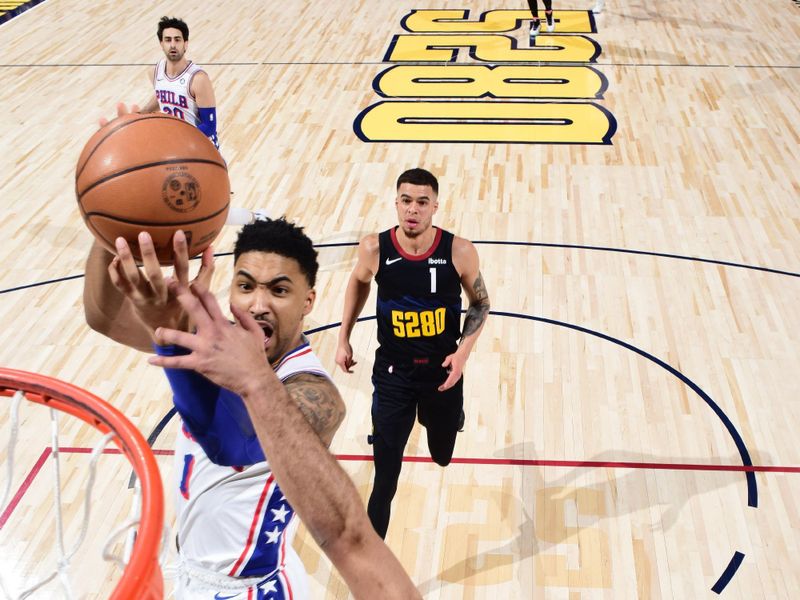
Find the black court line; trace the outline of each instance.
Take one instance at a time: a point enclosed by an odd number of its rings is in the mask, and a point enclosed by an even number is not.
[[[789,64],[769,65],[709,64],[665,63],[624,63],[602,62],[524,61],[485,62],[481,61],[478,65],[489,66],[524,66],[537,65],[560,66],[633,67],[694,68],[723,69],[733,68],[740,69],[799,69],[800,65]],[[291,61],[234,62],[202,62],[203,66],[327,66],[335,65],[346,66],[394,65],[413,66],[449,66],[465,64],[475,66],[475,62],[425,61],[311,61],[307,62]],[[120,67],[148,67],[154,63],[49,63],[21,64],[0,64],[0,68],[46,68],[105,67],[113,68]]]
[[[711,589],[717,594],[720,594],[733,577],[744,559],[744,554],[738,551],[737,550],[734,554],[725,570],[718,580]]]
[[[637,255],[676,259],[758,271],[768,273],[800,278],[800,272],[795,272],[748,264],[698,257],[631,249],[555,243],[490,240],[474,240],[473,244],[521,246],[601,251]],[[8,293],[76,279],[83,278],[84,274],[61,277],[4,289],[0,289],[0,294]],[[317,248],[332,248],[352,246],[357,246],[359,242],[336,242],[330,243],[313,244]],[[229,256],[233,254],[232,252],[214,253],[215,258]],[[198,256],[190,260],[199,260]]]

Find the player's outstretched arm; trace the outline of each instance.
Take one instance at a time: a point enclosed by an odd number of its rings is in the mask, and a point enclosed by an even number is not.
[[[454,265],[460,274],[462,287],[468,299],[469,304],[464,321],[461,338],[457,351],[446,358],[443,365],[449,369],[449,375],[445,382],[439,387],[439,391],[443,391],[455,385],[462,375],[466,361],[483,328],[490,309],[490,300],[480,271],[478,254],[473,244],[464,238],[456,237],[453,244],[453,257]]]
[[[86,262],[83,294],[84,312],[85,319],[90,328],[122,344],[144,351],[151,351],[151,337],[134,313],[132,305],[117,289],[112,283],[107,270],[115,257],[95,240]]]
[[[151,237],[147,232],[141,232],[137,238],[142,256],[142,267],[137,265],[126,241],[119,237],[116,242],[117,256],[109,253],[96,243],[92,247],[87,263],[84,284],[84,310],[87,323],[92,329],[122,344],[147,352],[153,352],[152,343],[155,329],[161,326],[187,330],[190,322],[179,302],[169,294]],[[184,233],[178,230],[173,237],[174,278],[187,285],[189,272],[187,240]],[[210,246],[203,252],[200,269],[195,279],[207,285],[214,271],[213,250]]]
[[[335,362],[344,371],[350,373],[357,362],[353,360],[353,353],[350,341],[350,336],[357,319],[363,309],[369,295],[371,282],[378,268],[379,252],[379,245],[377,233],[363,238],[359,244],[357,262],[351,274],[346,288],[342,321],[339,334]]]
[[[173,280],[168,285],[197,326],[195,335],[171,329],[158,329],[155,336],[159,345],[174,344],[187,348],[191,354],[171,357],[161,356],[151,357],[148,362],[162,367],[192,369],[242,397],[272,470],[281,489],[313,537],[343,576],[356,599],[414,600],[421,596],[397,559],[373,530],[354,485],[333,456],[329,453],[295,401],[269,365],[264,349],[264,333],[248,313],[231,306],[237,325],[231,327],[214,297],[203,285],[193,284],[190,288]],[[332,386],[319,386],[315,394],[334,394]]]

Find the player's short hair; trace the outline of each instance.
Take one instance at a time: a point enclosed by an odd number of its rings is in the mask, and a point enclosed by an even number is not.
[[[438,180],[433,174],[426,170],[421,168],[413,168],[402,173],[398,178],[396,188],[397,190],[404,183],[409,183],[413,185],[430,186],[434,192],[438,195]]]
[[[314,288],[318,269],[317,252],[314,248],[312,240],[304,233],[303,228],[288,222],[284,216],[279,219],[272,219],[266,218],[244,226],[240,231],[234,247],[234,262],[244,253],[252,251],[276,254],[296,260],[310,287]]]
[[[163,41],[163,31],[168,28],[172,28],[180,30],[185,41],[189,41],[189,29],[187,24],[183,20],[173,17],[163,16],[160,20],[158,25],[157,36],[159,41]]]

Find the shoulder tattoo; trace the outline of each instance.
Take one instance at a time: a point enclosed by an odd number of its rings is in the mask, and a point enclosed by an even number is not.
[[[333,383],[326,378],[308,373],[301,373],[291,377],[285,381],[286,388],[308,422],[325,444],[329,444],[336,430],[344,418],[345,414],[344,404]]]

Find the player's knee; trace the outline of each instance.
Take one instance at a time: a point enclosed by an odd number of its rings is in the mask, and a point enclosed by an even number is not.
[[[373,494],[376,494],[384,498],[393,498],[397,489],[397,479],[383,478],[385,479],[376,479],[373,488]]]
[[[434,462],[440,466],[445,467],[449,465],[452,459],[452,452],[448,452],[446,455],[442,454],[432,453],[432,458]]]

